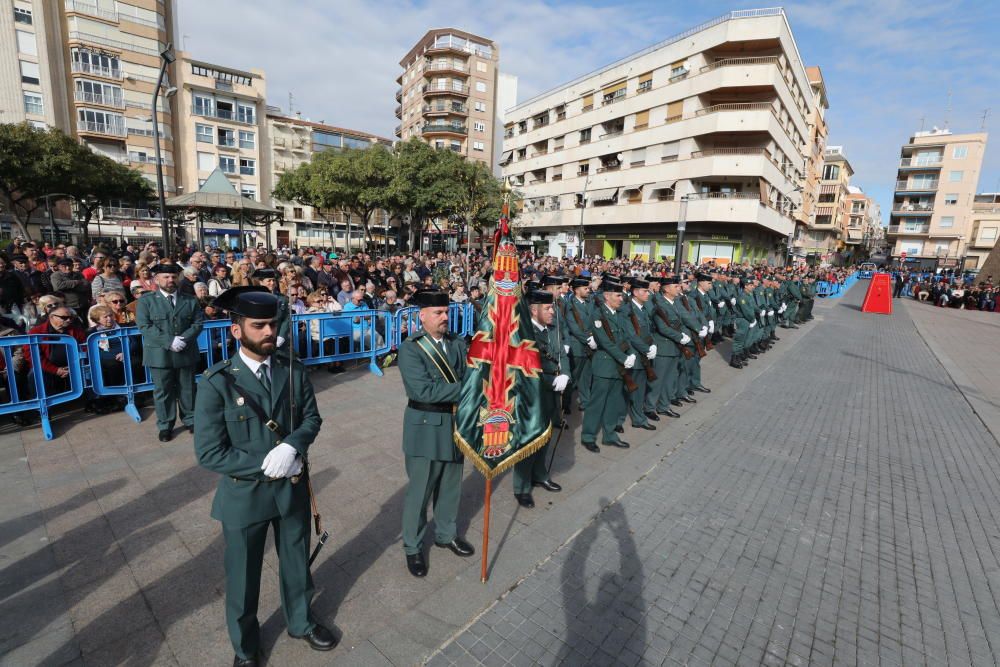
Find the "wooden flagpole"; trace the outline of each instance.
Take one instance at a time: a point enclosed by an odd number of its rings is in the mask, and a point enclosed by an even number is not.
[[[489,538],[489,531],[491,504],[492,478],[487,478],[485,485],[484,519],[481,567],[481,582],[486,583],[488,579],[487,573]]]

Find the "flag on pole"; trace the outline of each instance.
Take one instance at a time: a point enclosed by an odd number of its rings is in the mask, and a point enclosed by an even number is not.
[[[522,296],[517,253],[510,231],[508,219],[509,197],[507,193],[494,240],[493,270],[477,329],[467,353],[468,371],[465,376],[461,397],[456,412],[454,442],[488,480],[508,469],[546,444],[551,435],[551,423],[541,408],[541,357],[535,343],[530,313]]]

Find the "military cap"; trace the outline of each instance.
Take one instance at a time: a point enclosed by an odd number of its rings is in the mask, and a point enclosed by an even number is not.
[[[645,282],[650,283],[656,282],[657,283],[662,283],[663,279],[660,275],[651,273],[645,276]]]
[[[698,273],[695,277],[698,282],[707,281],[712,281],[712,276],[707,273]]]
[[[542,285],[538,281],[532,280],[527,280],[524,285],[524,291],[525,293],[533,291],[540,289]]]
[[[565,281],[564,277],[553,275],[548,275],[543,278],[542,283],[543,286],[562,285]]]
[[[671,277],[666,277],[662,279],[661,284],[668,285],[673,285],[680,284],[681,280],[678,276],[669,276]]]
[[[606,280],[602,282],[600,288],[602,292],[609,293],[623,293],[623,286],[619,283],[614,282]]]
[[[234,314],[253,319],[274,319],[278,314],[278,297],[270,293],[266,288],[253,286],[237,286],[229,289],[220,294],[213,302],[213,306]]]
[[[529,304],[550,304],[554,303],[554,295],[550,292],[539,290],[534,290],[528,293],[527,298]]]
[[[440,307],[447,307],[449,304],[449,297],[447,293],[437,289],[425,289],[416,291],[411,299],[411,303],[421,308]]]
[[[11,256],[11,261],[16,262],[22,262],[26,263],[29,261],[27,255],[19,253]]]
[[[175,275],[181,273],[181,268],[175,264],[159,263],[151,268],[151,274],[155,275],[160,274],[173,274]]]
[[[277,279],[277,272],[272,268],[255,269],[251,275],[252,278],[257,280],[272,279]]]
[[[633,278],[631,282],[634,289],[649,289],[649,282],[645,280],[638,278]]]
[[[580,287],[586,287],[590,285],[590,280],[586,278],[582,277],[578,277],[571,280],[570,285],[573,289]]]

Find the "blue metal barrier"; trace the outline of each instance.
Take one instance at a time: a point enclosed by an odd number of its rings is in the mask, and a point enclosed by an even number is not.
[[[0,402],[0,415],[36,410],[40,413],[41,426],[46,440],[52,440],[53,434],[49,418],[50,407],[77,399],[83,394],[84,386],[80,352],[78,343],[72,336],[51,334],[33,334],[0,338],[0,349],[4,366],[3,378],[8,400]],[[68,388],[50,393],[46,385],[46,375],[43,371],[41,349],[42,345],[47,346],[57,345],[66,347],[66,363],[70,374],[65,378]],[[15,351],[25,347],[31,370],[27,376],[18,377],[13,362]]]
[[[90,373],[92,391],[99,396],[124,396],[126,400],[125,412],[136,422],[141,422],[141,417],[135,404],[135,394],[139,392],[151,391],[153,387],[150,371],[142,363],[141,334],[137,327],[123,327],[112,330],[95,332],[89,336],[84,347],[90,360],[90,364],[86,366]],[[108,355],[113,353],[115,357],[108,360]],[[106,373],[111,375],[119,377],[106,377]],[[117,355],[121,355],[121,360],[117,359]]]
[[[869,270],[860,271],[856,274],[858,278],[864,280],[871,279],[873,275],[873,271]]]
[[[475,312],[472,303],[450,303],[448,316],[449,320],[449,333],[464,337],[472,335],[476,331]],[[393,329],[394,337],[392,343],[394,348],[401,344],[403,335],[420,331],[422,327],[418,317],[419,307],[413,306],[396,311]]]
[[[218,362],[228,359],[238,349],[239,343],[231,336],[231,328],[232,322],[228,320],[210,320],[205,322],[197,340],[198,346],[203,358],[203,362],[206,369]]]
[[[296,355],[303,363],[309,365],[322,364],[368,358],[370,371],[381,377],[383,373],[377,361],[377,357],[387,354],[392,346],[394,316],[387,311],[369,310],[358,310],[345,313],[309,313],[292,316],[293,338]]]

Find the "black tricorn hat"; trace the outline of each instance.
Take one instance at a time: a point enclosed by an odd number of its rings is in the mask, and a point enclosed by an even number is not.
[[[543,286],[561,285],[565,282],[565,278],[560,276],[552,275],[548,275],[543,278],[542,283]]]
[[[710,282],[713,280],[710,274],[706,273],[698,273],[695,277],[698,282],[706,281]]]
[[[237,286],[229,289],[220,294],[214,301],[213,306],[234,314],[253,319],[274,319],[278,313],[278,297],[270,293],[266,288],[253,286]]]
[[[601,284],[601,291],[607,293],[623,293],[623,286],[619,283],[606,280]]]
[[[649,282],[645,280],[638,278],[632,278],[631,283],[634,289],[649,289]]]
[[[554,304],[554,296],[551,292],[540,290],[535,290],[528,293],[527,298],[529,304]]]
[[[448,307],[449,303],[449,295],[441,290],[435,289],[424,289],[416,292],[411,298],[411,303],[421,308],[438,307]]]
[[[679,277],[675,275],[675,276],[666,277],[662,279],[661,283],[664,285],[673,285],[680,284],[681,281]]]
[[[256,280],[272,279],[277,278],[277,272],[272,268],[262,268],[254,271],[251,275],[252,278]]]
[[[177,264],[159,263],[151,268],[151,274],[155,275],[163,273],[168,274],[177,274],[181,273],[181,269]]]

